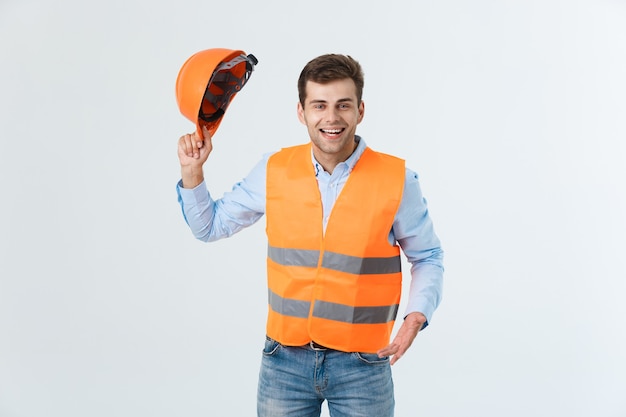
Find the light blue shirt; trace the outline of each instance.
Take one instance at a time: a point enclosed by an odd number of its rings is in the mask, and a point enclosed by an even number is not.
[[[430,219],[426,201],[422,194],[417,174],[407,168],[402,199],[391,230],[389,234],[389,241],[393,244],[397,241],[411,265],[411,282],[405,316],[413,312],[420,312],[425,315],[428,324],[441,299],[443,280],[443,252]],[[225,193],[220,199],[213,200],[204,182],[192,189],[184,189],[180,180],[177,185],[178,200],[181,206],[185,220],[196,238],[205,242],[209,242],[228,237],[258,221],[265,214],[266,178],[266,170],[267,162],[271,154],[267,154],[261,160],[243,180],[235,184],[230,192]],[[315,169],[323,207],[324,230],[335,202],[355,165],[366,148],[365,141],[356,136],[358,143],[356,150],[346,161],[338,164],[330,175],[311,155]]]

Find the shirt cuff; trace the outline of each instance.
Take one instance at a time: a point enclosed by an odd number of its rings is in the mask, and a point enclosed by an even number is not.
[[[406,306],[404,317],[414,312],[418,312],[422,314],[426,317],[426,321],[422,327],[422,330],[428,326],[434,313],[435,309],[431,302],[430,302],[424,298],[419,298],[411,302]]]
[[[195,187],[191,189],[183,188],[182,179],[176,184],[177,192],[182,203],[188,205],[192,205],[205,204],[210,200],[209,194],[204,181],[203,181]]]

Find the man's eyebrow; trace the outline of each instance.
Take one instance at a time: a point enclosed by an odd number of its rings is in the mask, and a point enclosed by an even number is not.
[[[343,98],[336,101],[339,103],[344,102],[352,102],[355,100],[349,97],[345,97],[347,98]],[[310,103],[327,103],[327,100],[319,99],[313,99],[308,102]]]

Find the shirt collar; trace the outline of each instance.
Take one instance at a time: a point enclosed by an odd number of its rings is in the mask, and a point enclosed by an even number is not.
[[[348,172],[351,172],[363,153],[367,146],[365,142],[359,135],[355,135],[355,141],[357,144],[356,148],[346,161],[342,162],[346,164],[348,168]],[[323,168],[315,158],[311,147],[311,152],[312,162],[314,166],[315,170],[317,176],[320,171],[323,171]]]

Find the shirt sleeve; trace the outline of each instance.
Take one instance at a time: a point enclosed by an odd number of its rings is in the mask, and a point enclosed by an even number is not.
[[[413,312],[420,312],[427,318],[424,328],[428,325],[441,299],[443,283],[443,253],[439,239],[435,233],[428,209],[426,200],[423,196],[419,183],[417,174],[407,168],[403,196],[393,226],[394,237],[398,242],[411,265],[411,280],[405,316]]]
[[[178,182],[176,188],[178,196],[178,201],[181,207],[185,221],[196,238],[207,243],[228,237],[257,222],[265,212],[265,185],[267,160],[271,154],[267,154],[263,158],[242,181],[236,183],[231,191],[227,192],[219,199],[213,200],[204,181],[193,189],[186,189],[182,187],[182,180]]]

